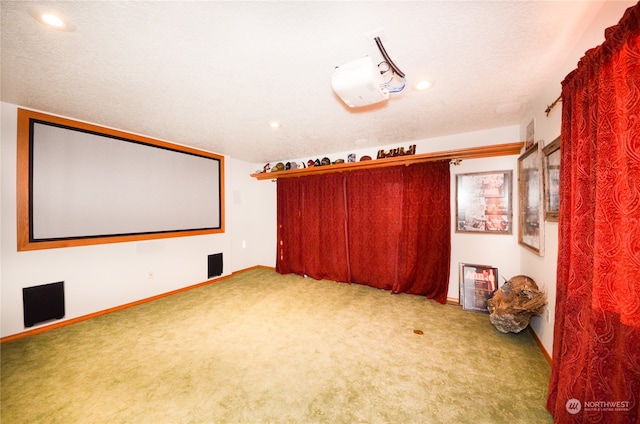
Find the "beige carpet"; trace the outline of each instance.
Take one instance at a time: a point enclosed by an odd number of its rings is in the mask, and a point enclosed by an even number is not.
[[[550,368],[528,331],[517,334],[502,334],[492,327],[486,314],[464,311],[458,306],[441,305],[420,296],[395,294],[367,287],[278,274],[269,269],[253,269],[221,281],[149,303],[1,345],[1,423],[422,423],[538,423],[553,422],[544,407]]]

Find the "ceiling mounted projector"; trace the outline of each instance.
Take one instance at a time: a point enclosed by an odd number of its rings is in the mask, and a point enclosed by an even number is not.
[[[332,75],[331,81],[334,92],[351,108],[366,106],[388,100],[389,96],[389,91],[385,86],[385,82],[381,73],[378,67],[369,56],[366,56],[336,67]]]

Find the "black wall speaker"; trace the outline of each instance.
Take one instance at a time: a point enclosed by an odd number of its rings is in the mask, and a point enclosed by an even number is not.
[[[25,327],[31,327],[36,324],[51,320],[63,318],[65,314],[64,281],[24,288],[23,289],[23,300],[24,322]]]
[[[217,254],[208,255],[208,278],[210,278],[222,275],[223,271],[223,253],[215,253]]]

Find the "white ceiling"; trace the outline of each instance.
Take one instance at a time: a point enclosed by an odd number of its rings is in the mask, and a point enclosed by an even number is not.
[[[405,1],[383,2],[303,1],[220,2],[216,1],[84,1],[50,2],[1,0],[2,101],[223,154],[254,163],[328,155],[332,153],[391,144],[406,146],[412,141],[445,135],[521,123],[541,89],[557,82],[550,79],[603,2],[590,1]],[[360,109],[349,109],[331,90],[331,74],[334,67],[366,55],[380,55],[369,35],[382,30],[385,48],[397,66],[407,75],[407,88],[384,103]],[[53,7],[70,18],[77,28],[71,33],[46,28],[30,16],[27,8],[38,4]],[[422,79],[430,79],[434,87],[422,92],[410,87]],[[268,125],[274,119],[283,125],[275,130]],[[497,113],[501,109],[514,109],[508,113]]]

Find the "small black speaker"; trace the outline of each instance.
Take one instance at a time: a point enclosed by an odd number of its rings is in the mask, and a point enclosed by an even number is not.
[[[222,275],[223,271],[223,253],[215,253],[217,254],[208,255],[208,278],[210,278]]]
[[[31,327],[36,324],[47,321],[57,319],[62,319],[65,314],[64,281],[53,283],[23,288],[23,300],[24,322],[25,327]]]

